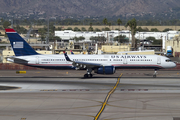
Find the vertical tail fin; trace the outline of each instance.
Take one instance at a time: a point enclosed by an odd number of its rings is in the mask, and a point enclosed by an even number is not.
[[[7,34],[9,39],[14,52],[16,56],[21,56],[32,55],[36,55],[38,54],[25,40],[13,29],[5,29],[6,33]]]
[[[71,54],[75,54],[71,51],[73,50],[70,50]]]
[[[71,59],[70,59],[65,51],[63,51],[65,58],[67,61],[71,61],[72,63]]]

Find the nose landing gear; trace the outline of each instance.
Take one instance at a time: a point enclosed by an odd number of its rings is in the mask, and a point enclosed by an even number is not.
[[[157,74],[157,69],[155,69],[155,71],[153,75],[153,78],[157,78],[156,77],[158,73]]]

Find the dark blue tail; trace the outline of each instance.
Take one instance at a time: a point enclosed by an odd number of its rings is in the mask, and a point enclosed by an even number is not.
[[[16,56],[21,56],[34,55],[38,55],[38,54],[25,40],[13,29],[5,29],[6,33],[7,34],[9,39],[14,52]]]
[[[67,61],[71,61],[66,52],[64,51],[63,51],[65,58]]]
[[[71,51],[73,50],[70,50],[71,54],[75,54]]]

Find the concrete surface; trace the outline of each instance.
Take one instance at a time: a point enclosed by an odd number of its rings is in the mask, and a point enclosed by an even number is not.
[[[5,87],[15,87],[18,89],[4,90],[0,90],[0,120],[93,120],[100,109],[103,102],[109,91],[116,83],[117,79],[121,72],[123,73],[123,75],[118,86],[115,91],[110,97],[106,106],[98,120],[170,120],[180,117],[180,78],[179,71],[159,71],[157,78],[152,78],[153,71],[119,71],[116,74],[107,76],[97,75],[93,78],[87,79],[82,78],[84,71],[27,71],[27,74],[16,74],[15,71],[0,71],[0,88]]]

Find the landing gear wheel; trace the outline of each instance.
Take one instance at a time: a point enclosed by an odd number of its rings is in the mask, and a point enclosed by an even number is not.
[[[85,73],[84,78],[92,78],[93,75],[91,74],[86,74]]]
[[[91,74],[92,70],[92,68],[87,68],[87,72],[84,76],[84,78],[92,78],[93,75]]]
[[[90,77],[92,78],[93,76],[91,73]]]
[[[92,74],[88,74],[88,77],[91,78],[92,78],[93,75]]]
[[[85,73],[84,78],[88,78],[88,74],[86,74]]]
[[[153,78],[156,78],[157,73],[157,69],[155,69],[153,76]]]

